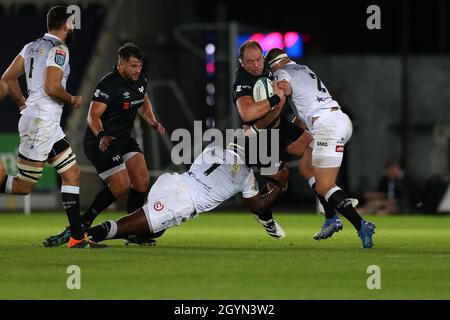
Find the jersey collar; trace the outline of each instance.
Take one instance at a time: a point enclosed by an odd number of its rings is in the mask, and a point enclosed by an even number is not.
[[[63,41],[58,37],[54,35],[49,33],[45,33],[44,37],[48,38],[52,38],[61,42],[62,43]]]

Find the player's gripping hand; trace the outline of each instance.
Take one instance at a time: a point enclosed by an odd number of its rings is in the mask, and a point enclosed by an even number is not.
[[[100,151],[104,152],[105,151],[108,149],[113,140],[117,139],[116,138],[112,136],[105,135],[100,138],[99,147]]]
[[[283,192],[287,191],[288,187],[289,173],[289,169],[288,167],[284,162],[281,167],[279,169],[277,173],[271,176],[267,176],[267,186],[269,190],[269,191],[275,187],[278,187]]]
[[[82,106],[83,102],[83,100],[81,96],[72,96],[71,99],[71,103],[70,103],[73,108],[80,108]]]
[[[281,98],[282,100],[285,95],[283,91],[283,89],[282,89],[276,84],[274,84],[273,87],[274,94],[279,96],[280,100]]]
[[[165,128],[158,122],[156,121],[150,125],[157,133],[158,131],[158,134],[163,135],[165,132]]]
[[[284,96],[290,96],[292,93],[292,89],[288,81],[284,79],[282,80],[280,80],[275,83],[275,87],[276,87],[283,91]]]

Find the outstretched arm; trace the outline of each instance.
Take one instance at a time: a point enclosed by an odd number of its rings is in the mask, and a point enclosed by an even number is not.
[[[266,177],[268,180],[267,185],[268,189],[267,193],[262,195],[259,193],[253,197],[246,199],[246,202],[251,212],[259,216],[263,215],[267,210],[271,209],[281,196],[287,189],[288,185],[289,171],[287,165],[283,165],[279,170],[274,176]]]

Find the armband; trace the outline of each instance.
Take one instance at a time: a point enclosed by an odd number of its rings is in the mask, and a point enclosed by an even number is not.
[[[103,130],[99,132],[98,132],[96,137],[100,140],[102,137],[107,136],[106,132]]]
[[[277,95],[273,95],[272,97],[268,98],[269,104],[270,104],[270,108],[272,111],[281,100],[279,96]]]

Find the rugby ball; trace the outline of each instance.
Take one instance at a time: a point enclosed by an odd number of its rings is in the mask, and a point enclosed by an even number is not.
[[[274,94],[272,81],[268,78],[266,77],[260,77],[256,82],[253,88],[253,98],[255,102],[259,102],[267,99],[273,96]]]

